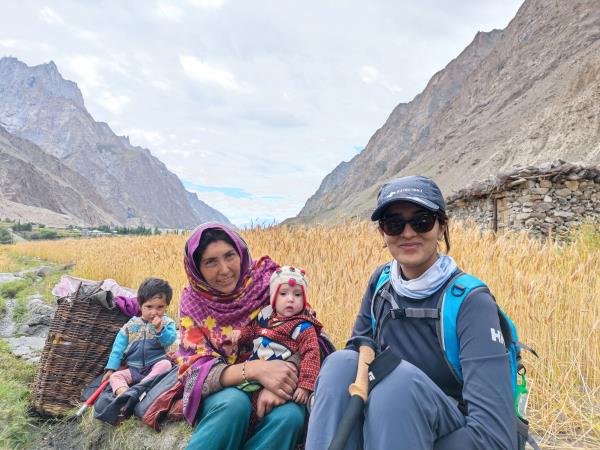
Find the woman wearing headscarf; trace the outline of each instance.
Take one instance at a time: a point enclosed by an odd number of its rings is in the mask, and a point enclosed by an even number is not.
[[[206,223],[197,228],[185,244],[184,266],[189,282],[181,297],[179,314],[180,324],[180,341],[179,354],[180,372],[184,385],[183,409],[186,420],[196,428],[188,445],[189,449],[290,449],[295,447],[301,438],[304,421],[304,406],[289,401],[297,384],[297,371],[292,363],[281,361],[245,361],[248,354],[238,353],[230,338],[233,329],[244,327],[269,303],[269,278],[279,266],[267,256],[252,260],[246,243],[236,232],[219,223]],[[248,437],[248,425],[252,410],[250,395],[236,388],[240,383],[256,381],[264,387],[258,398],[257,415],[261,419]]]

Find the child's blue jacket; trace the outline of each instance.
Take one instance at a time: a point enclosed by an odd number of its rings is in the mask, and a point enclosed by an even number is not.
[[[133,317],[121,328],[116,337],[105,369],[116,370],[120,367],[122,361],[125,360],[128,366],[140,369],[152,365],[166,356],[165,349],[171,345],[177,339],[177,332],[174,321],[165,314],[162,318],[163,326],[161,332],[157,333],[155,328],[150,322],[146,321],[140,317]]]

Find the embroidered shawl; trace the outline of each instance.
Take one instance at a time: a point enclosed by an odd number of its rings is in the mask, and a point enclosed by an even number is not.
[[[232,364],[237,362],[238,357],[229,337],[234,328],[240,328],[248,324],[269,301],[269,280],[271,275],[279,266],[266,255],[256,261],[252,260],[246,243],[236,232],[219,223],[209,222],[198,227],[186,242],[184,256],[184,266],[189,283],[182,293],[179,315],[180,323],[180,345],[178,355],[178,361],[181,366],[180,371],[184,385],[184,415],[190,424],[194,424],[200,404],[203,384],[214,363],[220,361]],[[203,233],[209,229],[221,229],[233,240],[241,260],[240,277],[233,292],[226,294],[220,292],[211,287],[202,276],[194,258],[194,253],[198,247]]]

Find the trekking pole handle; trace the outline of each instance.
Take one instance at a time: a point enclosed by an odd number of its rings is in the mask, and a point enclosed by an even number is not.
[[[364,337],[353,338],[354,345],[358,346],[359,356],[355,381],[349,387],[350,399],[341,418],[328,450],[340,450],[344,449],[348,440],[354,429],[362,424],[362,416],[366,402],[368,398],[369,374],[369,364],[374,360],[376,353],[376,347],[375,343],[372,339]]]
[[[361,397],[366,404],[368,396],[369,378],[368,373],[369,369],[369,365],[375,358],[375,350],[371,347],[367,345],[361,345],[359,349],[359,355],[356,378],[354,383],[349,386],[349,392],[351,397],[357,395]]]

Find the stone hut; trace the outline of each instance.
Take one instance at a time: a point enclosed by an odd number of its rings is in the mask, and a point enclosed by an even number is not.
[[[600,166],[588,166],[568,163],[558,160],[536,167],[532,166],[516,169],[509,173],[500,174],[480,182],[472,183],[447,199],[449,216],[461,220],[472,218],[483,227],[496,231],[506,229],[530,231],[534,236],[544,237],[550,234],[558,237],[565,236],[571,228],[585,221],[592,221],[600,224]]]

